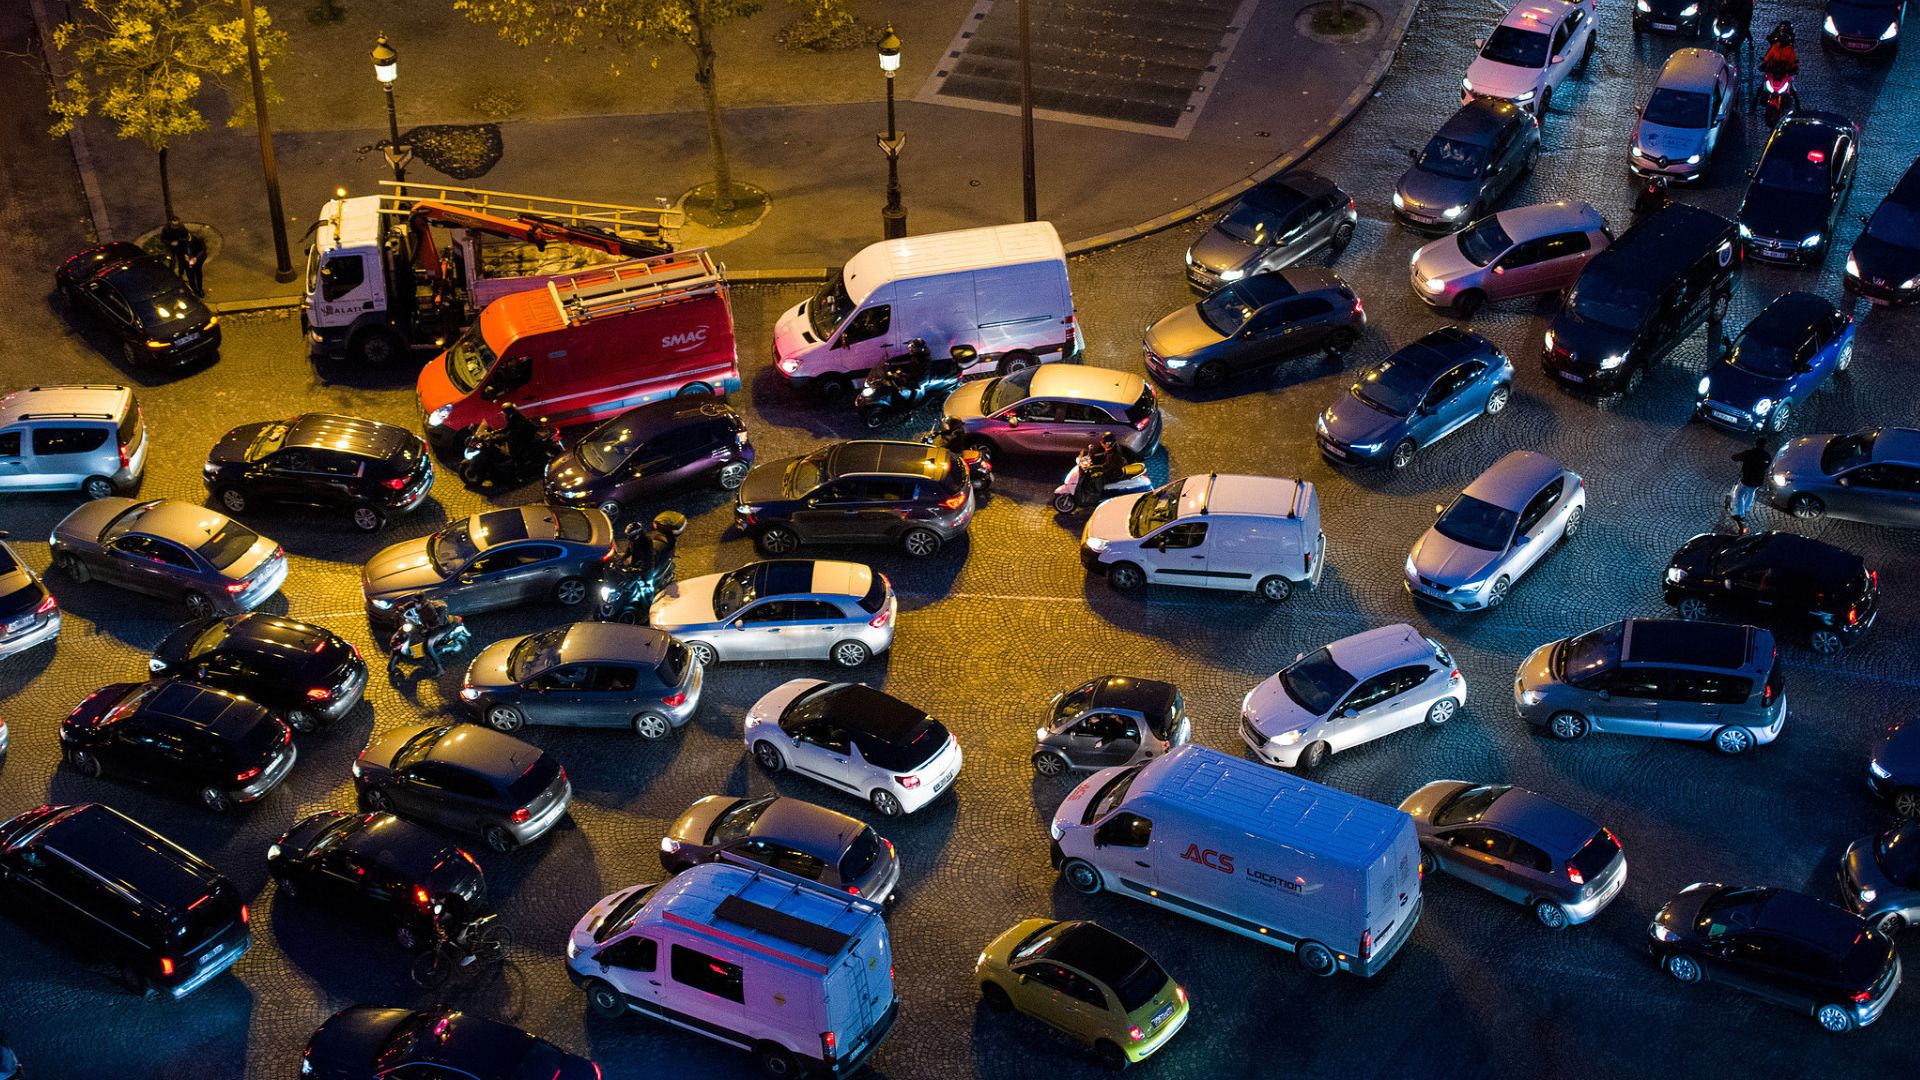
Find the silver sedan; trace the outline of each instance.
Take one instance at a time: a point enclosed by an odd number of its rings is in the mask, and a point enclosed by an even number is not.
[[[727,573],[701,576],[673,584],[652,602],[649,623],[681,640],[703,665],[719,661],[828,658],[843,667],[855,667],[891,647],[899,604],[887,578],[865,565],[842,561],[776,560],[749,564]]]
[[[1587,202],[1564,201],[1514,208],[1479,219],[1458,233],[1442,237],[1420,248],[1412,257],[1410,272],[1414,293],[1429,305],[1451,309],[1464,318],[1472,316],[1484,302],[1557,291],[1570,286],[1593,256],[1613,241],[1604,217]]]
[[[54,562],[77,581],[98,580],[133,591],[180,602],[195,619],[249,611],[274,594],[285,579],[287,566],[283,548],[213,509],[175,500],[108,497],[81,505],[55,527],[50,542]]]
[[[576,606],[588,597],[590,579],[596,578],[614,550],[612,522],[598,509],[533,506],[485,512],[448,525],[439,532],[387,547],[370,559],[362,571],[363,597],[376,618],[392,619],[396,608],[417,597],[444,601],[453,612],[463,614],[549,599],[566,606]]]
[[[1807,520],[1827,516],[1887,526],[1920,527],[1920,428],[1883,428],[1844,435],[1828,434],[1795,439],[1780,450],[1772,463],[1768,499],[1775,507]]]
[[[1488,468],[1448,506],[1436,508],[1437,519],[1411,550],[1405,565],[1406,589],[1419,599],[1459,611],[1492,609],[1502,604],[1512,586],[1557,543],[1575,537],[1581,527],[1586,499],[1583,478],[1546,456],[1532,451],[1513,451]]]

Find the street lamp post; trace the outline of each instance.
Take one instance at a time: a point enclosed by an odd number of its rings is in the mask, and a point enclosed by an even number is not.
[[[1022,127],[1023,197],[1024,221],[1037,221],[1037,194],[1033,116],[1032,107],[1032,75],[1028,0],[1018,0],[1018,33],[1021,87],[1020,100],[1020,111]]]
[[[392,48],[387,37],[381,33],[371,56],[376,77],[384,89],[390,134],[390,141],[384,149],[385,157],[393,171],[395,182],[404,183],[406,165],[411,160],[411,147],[401,146],[394,95],[394,85],[397,79],[397,51]],[[404,195],[403,187],[398,193]]]
[[[889,25],[878,45],[879,62],[886,80],[887,132],[877,140],[888,160],[887,203],[882,211],[884,237],[889,240],[906,236],[906,211],[903,205],[898,174],[897,160],[905,138],[903,133],[897,131],[895,120],[894,83],[900,64],[901,41]]]

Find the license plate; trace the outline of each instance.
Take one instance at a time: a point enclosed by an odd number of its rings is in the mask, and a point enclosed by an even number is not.
[[[957,773],[950,773],[935,784],[934,791],[936,795],[943,792],[952,782]]]
[[[1741,418],[1729,413],[1716,409],[1711,409],[1710,412],[1713,416],[1721,420],[1732,423],[1736,423],[1740,422]]]
[[[1863,41],[1859,42],[1843,40],[1843,45],[1848,49],[1854,51],[1867,51],[1872,48],[1872,43]]]
[[[182,346],[190,344],[198,340],[201,336],[199,332],[195,332],[183,335],[176,339],[174,343],[177,346]]]
[[[1323,450],[1330,455],[1344,459],[1347,455],[1345,451],[1335,446],[1323,444]]]
[[[1571,372],[1562,371],[1557,373],[1562,378],[1568,381],[1576,383],[1582,383],[1586,381],[1584,376],[1580,374]]]
[[[4,631],[10,634],[25,630],[33,621],[36,616],[28,615],[9,621],[5,626]]]
[[[1671,31],[1677,29],[1677,24],[1670,23],[1652,22],[1653,29]]]
[[[1156,1028],[1166,1021],[1173,1013],[1175,1007],[1173,1003],[1169,1003],[1155,1014],[1150,1022],[1150,1026]]]

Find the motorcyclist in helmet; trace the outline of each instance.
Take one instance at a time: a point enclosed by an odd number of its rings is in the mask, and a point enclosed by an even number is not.
[[[514,465],[518,465],[535,460],[539,453],[538,446],[541,434],[538,426],[524,416],[519,409],[510,403],[501,405],[503,420],[500,431],[505,452]]]
[[[1081,505],[1097,503],[1102,497],[1107,484],[1118,479],[1123,475],[1126,464],[1112,432],[1104,431],[1086,446],[1085,454],[1088,464],[1081,478],[1081,483],[1088,485],[1088,498]]]
[[[1671,202],[1671,196],[1669,192],[1669,178],[1663,174],[1656,174],[1640,185],[1637,191],[1633,211],[1636,218],[1661,209]]]
[[[1775,79],[1790,78],[1798,74],[1799,68],[1794,31],[1790,21],[1782,20],[1768,36],[1769,47],[1760,64],[1761,71]]]
[[[936,431],[933,443],[955,453],[959,453],[965,448],[967,433],[963,422],[955,417],[947,417]]]
[[[420,663],[431,665],[435,678],[443,674],[445,668],[436,647],[450,630],[452,625],[449,608],[443,600],[415,596],[400,609],[400,617],[390,642],[389,679],[395,677],[402,660],[412,661],[412,651],[417,648],[421,651]]]

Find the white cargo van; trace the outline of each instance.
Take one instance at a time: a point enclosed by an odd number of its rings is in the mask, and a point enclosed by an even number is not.
[[[586,991],[592,1008],[608,1017],[637,1012],[749,1051],[769,1076],[786,1077],[808,1074],[840,1076],[855,1072],[890,1029],[897,1016],[889,938],[880,905],[762,865],[733,861],[700,864],[662,883],[624,889],[601,900],[574,928],[567,949],[570,978]]]
[[[875,364],[905,353],[911,340],[922,338],[935,356],[946,357],[955,345],[974,348],[975,359],[962,375],[1010,371],[1078,355],[1079,346],[1062,242],[1050,222],[1030,222],[881,241],[859,251],[816,295],[782,314],[773,333],[777,369],[796,386],[812,384],[826,397],[844,396]]]
[[[1051,824],[1053,864],[1071,886],[1090,895],[1106,888],[1293,951],[1304,970],[1320,976],[1343,970],[1366,977],[1377,973],[1406,941],[1421,911],[1418,837],[1412,817],[1402,811],[1203,747],[1188,744],[1148,763],[1098,772],[1078,786],[1058,809]]]
[[[1103,574],[1117,591],[1131,591],[1152,583],[1254,592],[1271,601],[1287,600],[1296,586],[1316,587],[1323,573],[1326,542],[1321,527],[1316,486],[1307,481],[1243,475],[1209,474],[1176,479],[1158,489],[1133,497],[1122,496],[1100,502],[1084,527],[1081,560],[1090,571]]]

